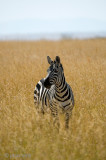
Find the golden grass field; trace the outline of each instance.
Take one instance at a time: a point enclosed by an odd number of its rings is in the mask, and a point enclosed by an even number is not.
[[[106,84],[106,39],[96,39],[92,40],[63,40],[54,42],[50,41],[26,42],[0,42],[0,160],[70,160],[105,160],[106,156],[105,144],[106,140],[105,127],[106,99],[106,94],[105,90]],[[33,99],[33,94],[36,83],[47,74],[47,69],[49,66],[47,62],[47,55],[54,59],[56,55],[60,56],[64,69],[66,80],[71,86],[73,90],[75,99],[75,104],[72,117],[70,121],[70,127],[67,132],[64,128],[64,115],[60,115],[60,123],[61,125],[59,133],[53,126],[51,119],[51,115],[46,113],[44,116],[36,111]]]

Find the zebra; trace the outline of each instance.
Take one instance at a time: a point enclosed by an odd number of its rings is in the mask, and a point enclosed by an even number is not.
[[[46,110],[49,105],[48,104],[48,97],[53,87],[53,86],[52,84],[51,89],[46,89],[48,88],[44,87],[44,82],[45,78],[42,78],[36,85],[34,91],[34,102],[36,106],[36,109],[41,109],[41,111],[44,115],[45,111],[45,108]],[[46,107],[46,108],[43,107],[47,106]],[[42,107],[39,107],[40,106]]]
[[[58,55],[53,62],[49,56],[47,56],[47,60],[50,65],[50,66],[47,71],[48,74],[47,75],[45,79],[40,80],[36,86],[36,90],[40,93],[38,97],[39,100],[36,102],[40,103],[38,102],[42,101],[42,111],[44,106],[44,105],[49,106],[52,115],[54,119],[54,125],[55,123],[58,127],[60,126],[58,112],[58,107],[60,107],[65,114],[65,128],[69,128],[69,120],[71,116],[73,107],[74,107],[74,96],[71,88],[67,82],[65,80],[64,72],[63,67],[60,61],[60,57]],[[33,94],[36,95],[36,94],[37,93]],[[40,84],[40,88],[39,86]]]
[[[47,97],[48,93],[49,90],[48,89],[44,87],[44,79],[46,78],[42,78],[36,85],[35,87],[34,94],[34,102],[36,106],[37,110],[38,109],[40,104],[41,106],[41,111],[44,115],[44,106],[47,106],[47,99],[48,95]]]

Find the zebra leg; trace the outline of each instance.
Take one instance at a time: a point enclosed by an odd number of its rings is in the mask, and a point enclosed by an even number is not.
[[[72,108],[70,106],[69,109],[66,111],[65,116],[65,128],[68,129],[69,127],[69,121],[72,114]]]
[[[55,104],[55,106],[50,104],[50,108],[53,119],[53,123],[58,129],[60,126],[58,114],[57,106]]]

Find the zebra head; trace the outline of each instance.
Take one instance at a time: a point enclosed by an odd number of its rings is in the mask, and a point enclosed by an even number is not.
[[[44,86],[48,89],[50,89],[51,85],[58,84],[60,84],[62,79],[63,69],[62,64],[60,62],[60,57],[58,56],[57,55],[55,59],[53,62],[49,56],[47,56],[47,60],[50,65],[50,66],[47,71],[48,73],[44,81]]]

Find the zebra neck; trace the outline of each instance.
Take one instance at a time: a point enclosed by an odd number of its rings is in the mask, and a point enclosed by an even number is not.
[[[62,93],[63,90],[64,92],[64,90],[67,86],[67,84],[65,80],[64,73],[62,76],[62,79],[60,83],[55,84],[55,88],[57,93]]]

